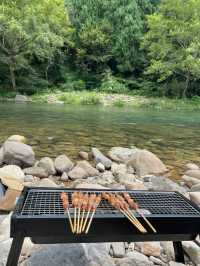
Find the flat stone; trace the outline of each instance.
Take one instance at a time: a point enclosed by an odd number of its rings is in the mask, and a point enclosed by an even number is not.
[[[187,171],[188,170],[199,170],[199,166],[193,163],[190,163],[186,164]]]
[[[185,173],[186,176],[189,176],[200,180],[200,169],[196,169],[198,170],[187,170]]]
[[[120,259],[116,264],[116,266],[148,266],[153,265],[153,262],[150,261],[147,256],[136,251],[131,251],[133,252],[129,252],[125,255],[127,255],[127,258]]]
[[[48,174],[49,175],[55,175],[56,173],[55,166],[54,168],[54,163],[52,159],[48,157],[45,157],[43,158],[39,161],[37,166],[43,168]]]
[[[190,190],[190,191],[194,191],[195,192],[196,191],[200,191],[200,182],[199,184],[193,185]]]
[[[10,136],[7,140],[8,141],[13,141],[22,143],[26,143],[27,141],[27,140],[24,136],[18,135],[14,135]]]
[[[61,173],[65,172],[68,173],[73,167],[74,165],[72,161],[65,155],[61,155],[56,158],[54,163],[55,167],[55,168],[58,172],[59,173],[63,174]]]
[[[89,154],[87,152],[81,151],[79,153],[79,157],[84,160],[88,160],[87,161],[89,160]]]
[[[151,256],[149,257],[150,261],[152,261],[154,264],[159,265],[165,266],[166,264],[161,260],[160,259],[153,256]]]
[[[89,162],[84,160],[85,161],[79,161],[77,162],[77,166],[81,168],[87,173],[87,177],[94,176],[95,176],[99,175],[99,171],[92,166]]]
[[[35,162],[35,154],[31,146],[27,145],[23,143],[12,141],[6,141],[3,146],[3,161],[7,164],[11,164],[17,165],[22,167],[26,167],[33,166]]]
[[[192,201],[198,205],[200,205],[200,192],[189,192],[190,200]]]
[[[58,185],[50,179],[48,178],[43,178],[45,179],[41,179],[37,185],[39,187],[58,187]]]
[[[125,247],[124,242],[114,242],[110,244],[112,245],[111,246],[113,257],[118,258],[123,258],[125,255]]]
[[[130,160],[127,163],[128,166],[132,166],[135,170],[137,175],[141,177],[149,174],[160,175],[165,174],[169,171],[168,170],[161,160],[154,154],[147,150],[140,150],[138,149],[132,156]]]
[[[38,177],[42,179],[42,178],[46,178],[48,177],[48,173],[44,168],[36,166],[32,167],[31,167],[23,169],[23,171],[26,175],[30,175]]]
[[[196,178],[190,176],[184,175],[183,174],[182,179],[189,188],[191,188],[191,187],[200,183],[200,180]]]
[[[159,242],[137,242],[136,245],[138,249],[139,247],[140,252],[148,256],[150,256],[159,257],[161,254],[161,247]]]
[[[112,160],[116,162],[120,162],[125,163],[129,160],[130,160],[132,156],[136,151],[137,150],[136,148],[132,149],[120,147],[113,147],[108,153],[108,157]]]
[[[17,94],[15,98],[15,102],[27,102],[28,100],[27,96],[23,95]]]
[[[20,196],[21,192],[16,190],[8,189],[7,190],[4,197],[0,200],[0,210],[3,211],[10,211],[14,209],[16,201],[16,198]]]
[[[92,148],[92,154],[96,163],[96,164],[101,163],[105,166],[105,169],[110,169],[112,164],[112,161],[104,155],[103,154],[103,153],[96,148]]]
[[[102,163],[98,163],[96,166],[96,169],[101,172],[104,172],[105,171],[105,167]]]
[[[79,183],[81,184],[77,184],[75,187],[75,188],[80,189],[98,189],[96,190],[101,189],[110,189],[106,187],[98,184],[88,183]]]
[[[183,244],[183,248],[185,251],[189,256],[192,261],[193,262],[197,265],[200,265],[200,247],[192,241],[183,241],[182,244]]]

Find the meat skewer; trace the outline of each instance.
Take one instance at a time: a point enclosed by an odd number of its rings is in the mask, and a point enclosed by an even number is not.
[[[65,210],[65,213],[67,213],[69,220],[72,233],[73,231],[73,226],[69,210],[69,202],[68,195],[64,192],[62,192],[60,197],[61,197],[62,202],[64,210]]]
[[[143,233],[146,233],[146,231],[144,227],[140,224],[138,220],[131,216],[131,215],[128,211],[128,205],[124,200],[122,201],[114,195],[112,194],[110,195],[106,193],[103,193],[103,197],[115,208],[121,212],[139,231]]]
[[[92,207],[93,211],[88,224],[87,228],[85,232],[85,234],[87,234],[90,228],[93,218],[97,208],[101,201],[101,195],[100,195],[95,198],[97,199],[94,199],[93,206]]]
[[[82,215],[82,216],[80,224],[79,231],[78,233],[81,233],[82,231],[83,224],[86,208],[87,210],[88,200],[88,194],[84,194],[86,195],[83,195],[82,210],[83,210]]]
[[[132,209],[138,212],[148,225],[152,230],[155,234],[157,232],[155,228],[153,226],[144,215],[139,209],[138,204],[135,202],[134,201],[129,195],[128,193],[123,193],[123,195],[126,200],[131,208]]]
[[[76,192],[75,191],[72,195],[72,202],[74,209],[74,221],[73,230],[74,228],[73,233],[77,232],[76,231],[77,225],[77,214],[78,200],[78,193]]]
[[[84,231],[89,217],[89,215],[91,211],[93,204],[93,203],[96,198],[96,194],[91,194],[88,199],[87,210],[88,210],[84,223],[82,229],[82,233]]]
[[[77,204],[78,206],[78,210],[77,223],[76,233],[79,233],[80,227],[80,215],[82,204],[83,198],[83,194],[80,192],[79,191],[78,198],[78,204]]]

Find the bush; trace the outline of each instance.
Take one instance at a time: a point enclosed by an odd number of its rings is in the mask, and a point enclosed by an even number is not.
[[[123,101],[119,99],[117,101],[116,99],[113,103],[113,106],[118,107],[124,107],[125,104],[124,101]]]
[[[124,93],[128,91],[128,90],[125,84],[118,78],[112,75],[110,71],[109,71],[105,73],[101,84],[100,89],[102,92],[115,93]]]
[[[96,105],[101,104],[101,99],[96,95],[86,95],[88,96],[84,96],[81,100],[82,101],[80,101],[82,105]]]

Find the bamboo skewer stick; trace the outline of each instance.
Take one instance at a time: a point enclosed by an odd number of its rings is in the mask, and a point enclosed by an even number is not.
[[[73,233],[73,226],[69,210],[69,204],[68,195],[66,193],[62,192],[61,194],[61,198],[63,205],[64,211],[65,209],[64,213],[69,216],[68,217],[70,224],[71,230]]]
[[[87,234],[90,228],[93,218],[97,208],[101,201],[101,196],[100,195],[95,198],[97,199],[94,199],[93,206],[93,211],[90,219],[86,230],[85,233]]]
[[[86,194],[83,196],[83,200],[82,209],[83,209],[82,216],[80,224],[79,234],[80,233],[83,231],[83,225],[85,213],[88,205],[88,198],[89,200],[88,194]]]
[[[84,222],[83,229],[82,231],[84,231],[87,223],[89,218],[89,215],[93,208],[94,202],[96,198],[96,194],[91,194],[88,199],[88,204],[87,209],[88,207],[88,212],[86,218]]]
[[[85,220],[82,228],[82,232],[85,230],[86,224],[90,213],[91,209],[88,209],[88,212],[87,212]]]
[[[78,193],[76,192],[75,191],[72,195],[72,203],[74,207],[74,219],[73,223],[74,221],[73,228],[73,233],[75,233],[77,228],[77,213],[78,199]]]
[[[139,209],[138,204],[135,202],[134,201],[129,195],[128,193],[123,193],[123,195],[126,200],[131,208],[137,211],[144,220],[152,230],[155,233],[157,233],[156,229],[153,226],[144,215]]]
[[[124,216],[128,218],[129,220],[140,232],[145,233],[146,233],[146,229],[142,228],[141,227],[141,226],[137,224],[137,222],[130,217],[125,211],[121,210],[121,211],[124,215]]]

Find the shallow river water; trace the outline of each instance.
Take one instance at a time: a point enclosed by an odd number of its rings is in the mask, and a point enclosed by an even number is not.
[[[37,158],[44,156],[49,156],[53,158],[60,154],[65,153],[73,159],[77,159],[79,150],[89,151],[94,146],[106,153],[110,147],[117,146],[121,146],[126,147],[135,146],[148,149],[158,155],[160,159],[172,169],[172,178],[177,179],[182,172],[186,163],[192,161],[200,164],[200,112],[196,112],[136,110],[132,108],[119,108],[96,106],[80,106],[41,104],[26,104],[0,103],[0,140],[1,144],[9,135],[18,134],[26,136],[33,147]]]

